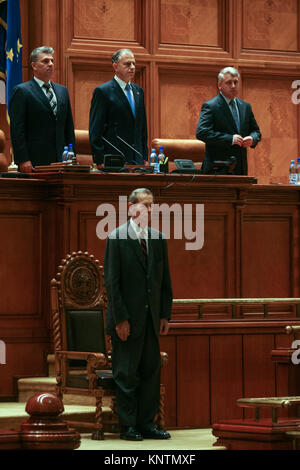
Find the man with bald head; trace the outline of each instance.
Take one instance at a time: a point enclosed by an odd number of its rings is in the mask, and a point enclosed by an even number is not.
[[[99,166],[103,165],[105,154],[119,154],[124,155],[126,163],[143,165],[148,158],[147,135],[147,125],[144,101],[144,92],[142,88],[133,83],[136,67],[135,57],[129,49],[120,49],[113,54],[112,59],[112,66],[115,74],[113,79],[97,87],[94,91],[91,104],[90,112],[89,133],[91,146],[94,162]],[[133,151],[129,146],[133,147]]]
[[[202,169],[205,174],[213,173],[214,161],[219,160],[227,160],[232,156],[236,158],[236,165],[232,174],[243,175],[247,175],[247,147],[254,148],[261,139],[261,134],[250,104],[238,98],[237,98],[239,87],[239,73],[234,67],[226,67],[220,71],[218,78],[218,85],[219,93],[217,96],[203,104],[196,132],[196,137],[206,143],[205,157],[203,162]]]

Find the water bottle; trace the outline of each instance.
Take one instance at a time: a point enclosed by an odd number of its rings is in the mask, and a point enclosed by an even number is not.
[[[289,169],[289,184],[296,184],[297,182],[297,176],[295,162],[294,160],[291,160],[291,163]]]
[[[64,149],[62,156],[62,162],[64,162],[68,160],[68,146],[65,146]]]
[[[296,184],[299,185],[300,185],[300,158],[299,156],[297,160],[296,171]]]
[[[150,157],[150,166],[153,167],[153,171],[154,173],[158,173],[159,171],[159,165],[157,155],[155,149],[152,149]]]
[[[159,147],[159,151],[158,160],[159,164],[164,164],[165,158],[165,156],[163,151],[163,147]]]
[[[75,157],[75,155],[73,149],[73,145],[71,144],[69,144],[68,148],[67,161],[71,163],[73,158]]]

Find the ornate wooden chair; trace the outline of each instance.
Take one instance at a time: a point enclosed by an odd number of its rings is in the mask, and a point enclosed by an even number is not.
[[[56,375],[57,384],[56,389],[58,395],[62,398],[65,393],[90,395],[95,397],[96,406],[95,419],[94,423],[72,422],[73,426],[80,428],[93,426],[95,430],[92,435],[92,439],[104,439],[104,432],[109,431],[113,432],[119,430],[115,399],[115,386],[111,369],[111,352],[110,337],[105,334],[105,317],[107,301],[105,292],[103,267],[99,265],[99,261],[94,259],[93,255],[79,251],[66,256],[59,267],[57,275],[51,282],[51,299]],[[161,391],[160,408],[156,420],[157,426],[164,426],[164,401],[165,389],[161,384]],[[103,397],[109,397],[111,412],[103,411]],[[162,365],[167,364],[167,353],[161,353]]]

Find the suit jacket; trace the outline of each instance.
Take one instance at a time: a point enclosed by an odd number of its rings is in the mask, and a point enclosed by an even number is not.
[[[62,155],[65,145],[72,144],[75,152],[75,137],[73,120],[69,96],[67,88],[59,84],[52,83],[57,100],[57,112],[56,117],[53,113],[48,99],[36,81],[34,79],[16,86],[13,91],[9,106],[11,138],[14,154],[14,161],[18,164],[30,160],[33,166],[38,165],[45,165],[61,160]]]
[[[128,319],[131,330],[131,337],[139,337],[142,333],[150,312],[153,322],[154,330],[158,336],[161,318],[170,319],[172,300],[172,291],[169,270],[166,240],[161,233],[153,229],[148,228],[148,262],[146,267],[145,259],[141,248],[129,221],[112,232],[108,238],[106,244],[104,267],[105,282],[108,298],[108,307],[106,321],[106,326],[108,334],[112,335],[117,324]]]
[[[204,161],[202,167],[203,173],[210,173],[213,160],[227,160],[231,156],[235,156],[237,160],[236,166],[233,172],[235,174],[247,174],[247,150],[237,145],[232,145],[232,139],[234,134],[239,134],[244,137],[249,135],[253,137],[253,143],[252,148],[254,148],[261,139],[261,134],[250,104],[240,99],[236,98],[240,119],[240,131],[239,133],[228,105],[223,96],[219,93],[217,96],[203,104],[196,132],[196,137],[206,143],[206,148]]]
[[[93,155],[95,163],[99,164],[103,163],[105,154],[117,154],[115,147],[121,151],[124,155],[127,163],[138,164],[143,164],[148,157],[147,136],[147,124],[144,100],[144,93],[142,88],[135,84],[131,84],[134,96],[135,104],[135,118],[132,112],[130,105],[122,89],[115,79],[112,80],[97,87],[94,91],[91,104],[89,129],[90,141]],[[117,138],[117,135],[137,150],[141,155],[133,151]],[[101,139],[103,135],[113,146],[108,144]]]

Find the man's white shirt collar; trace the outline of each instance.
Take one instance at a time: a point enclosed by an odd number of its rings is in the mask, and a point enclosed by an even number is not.
[[[127,84],[126,82],[125,82],[116,75],[115,74],[114,78],[117,82],[124,92],[125,92],[125,88]],[[131,89],[131,82],[128,82],[128,83],[130,86]]]
[[[223,95],[223,94],[220,90],[220,93],[227,103],[229,105],[232,100]],[[236,98],[233,98],[234,103],[236,104]]]
[[[43,83],[49,83],[50,86],[52,86],[50,81],[46,82],[43,81],[34,76],[34,80],[37,82],[40,87],[41,87],[45,84]]]
[[[139,240],[141,237],[141,233],[143,230],[144,234],[144,237],[147,241],[148,237],[148,227],[147,227],[144,229],[143,229],[138,225],[136,224],[132,218],[130,218],[130,221],[131,227],[134,231],[136,235],[136,236]]]

